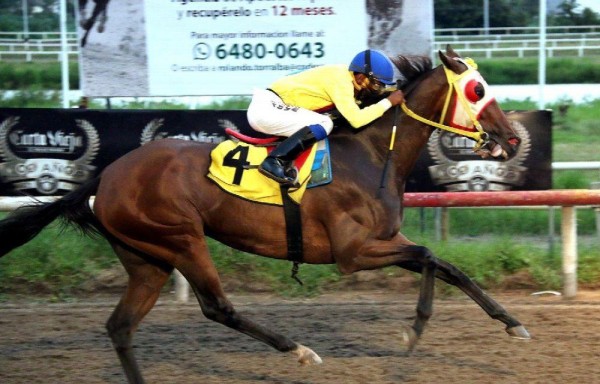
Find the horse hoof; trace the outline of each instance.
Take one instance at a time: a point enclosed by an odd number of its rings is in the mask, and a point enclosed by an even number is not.
[[[517,326],[511,327],[510,328],[506,328],[506,331],[511,337],[524,340],[528,340],[532,338],[531,337],[528,331],[521,325]]]
[[[416,345],[418,341],[418,336],[415,331],[412,327],[406,327],[406,328],[402,334],[403,340],[403,341],[407,346],[408,353],[411,353]]]
[[[296,349],[292,351],[298,358],[299,365],[306,365],[321,364],[322,360],[315,352],[308,348],[302,345],[298,345]]]

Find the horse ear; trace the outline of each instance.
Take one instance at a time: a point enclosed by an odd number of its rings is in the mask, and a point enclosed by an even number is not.
[[[450,60],[447,55],[443,53],[445,52],[439,51],[438,50],[438,55],[444,64],[445,67],[449,66],[448,65],[448,61]]]
[[[454,61],[439,49],[438,54],[440,59],[444,65],[445,66],[449,68],[453,67],[451,62]]]
[[[447,44],[446,49],[446,54],[450,57],[455,58],[460,57],[460,55],[454,51],[450,44]]]
[[[460,64],[453,58],[460,57],[449,45],[446,48],[446,53],[444,53],[440,50],[438,52],[440,59],[445,67],[457,73],[461,73],[462,72]]]

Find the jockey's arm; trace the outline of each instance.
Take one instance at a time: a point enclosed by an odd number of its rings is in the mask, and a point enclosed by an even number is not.
[[[392,95],[377,102],[361,109],[354,98],[354,89],[352,84],[347,81],[335,81],[330,83],[331,86],[328,92],[336,108],[345,119],[355,128],[359,128],[382,116],[388,109],[392,107],[392,102],[397,102],[396,98],[390,100]]]

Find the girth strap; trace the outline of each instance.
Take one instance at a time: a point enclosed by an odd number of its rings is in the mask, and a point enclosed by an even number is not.
[[[290,276],[301,285],[303,285],[302,281],[297,277],[299,264],[303,262],[303,241],[300,205],[295,203],[289,196],[289,185],[281,185],[280,190],[281,190],[284,213],[286,228],[286,232],[288,255],[288,260],[293,261],[292,275]]]

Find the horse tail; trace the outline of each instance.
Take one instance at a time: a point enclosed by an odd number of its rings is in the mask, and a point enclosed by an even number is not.
[[[77,189],[55,201],[47,203],[37,203],[19,208],[0,222],[0,257],[31,240],[56,219],[62,218],[64,224],[70,224],[80,229],[82,233],[91,235],[104,233],[102,226],[95,216],[89,205],[89,198],[96,193],[100,180],[100,176],[87,182]]]

